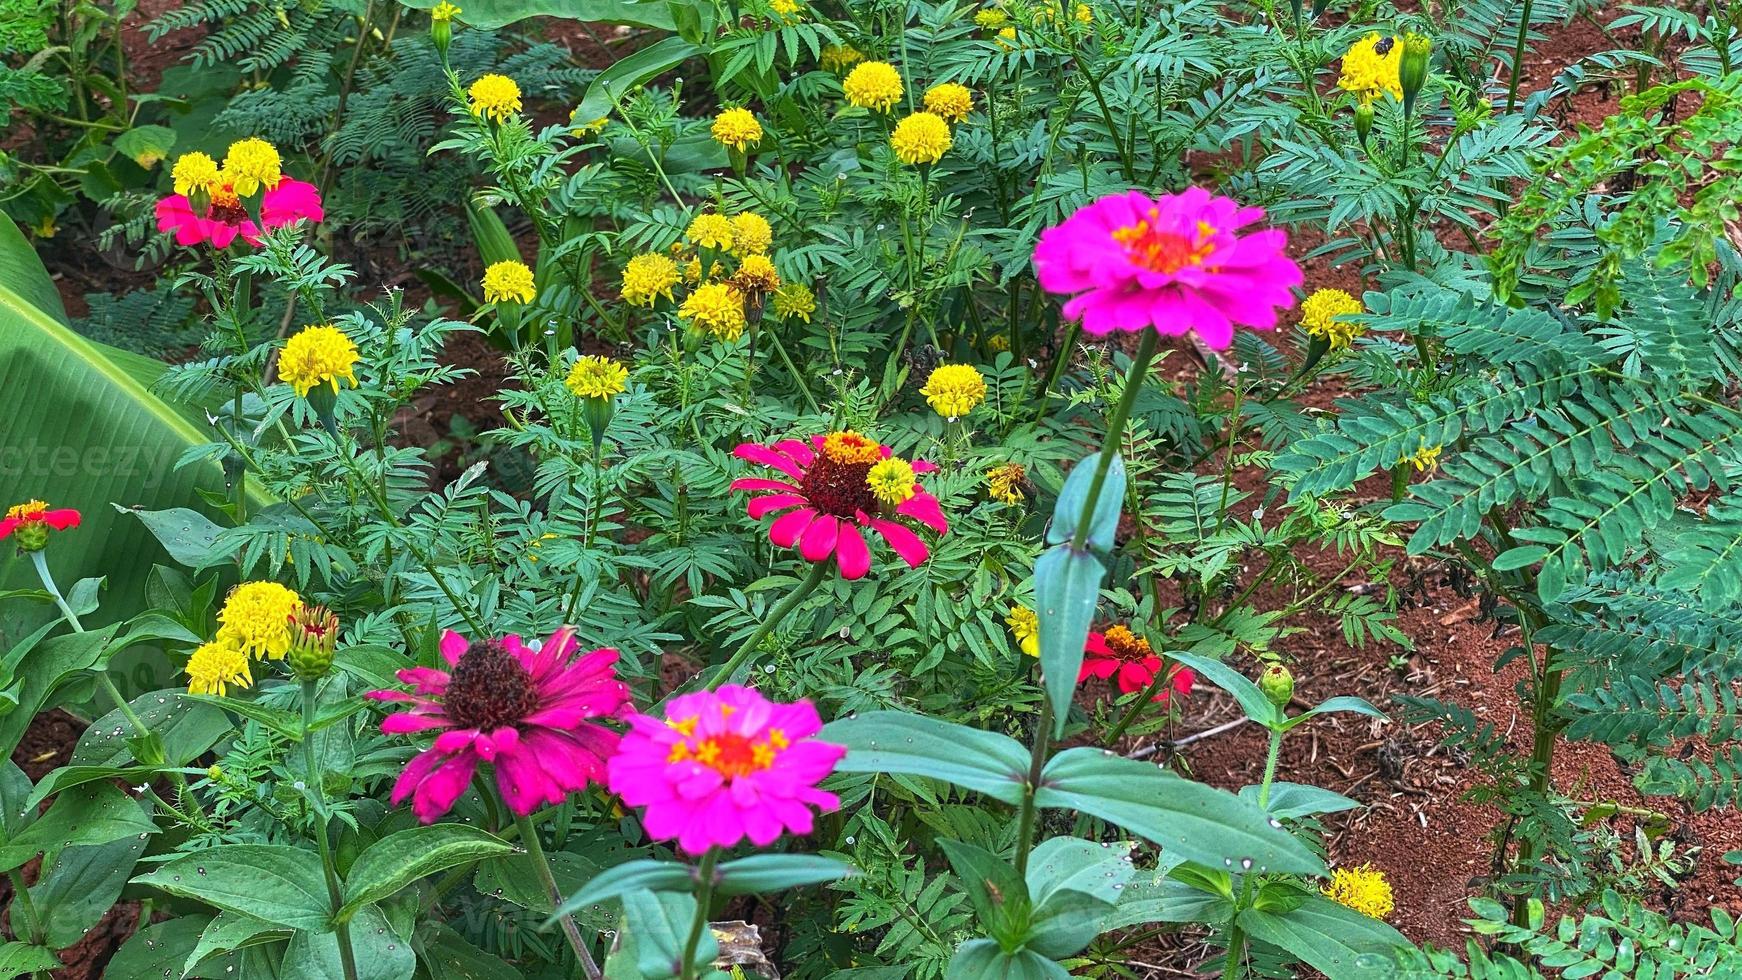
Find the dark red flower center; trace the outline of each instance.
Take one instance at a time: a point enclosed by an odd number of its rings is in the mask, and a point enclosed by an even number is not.
[[[531,676],[516,657],[495,639],[472,643],[461,657],[451,674],[444,698],[447,713],[460,728],[475,728],[485,732],[522,721],[536,707],[537,697]]]
[[[801,480],[800,486],[807,499],[819,511],[840,518],[851,519],[859,512],[876,513],[880,505],[867,480],[870,470],[883,458],[878,444],[851,432],[831,434]]]
[[[250,217],[248,213],[233,196],[226,201],[222,201],[215,197],[208,210],[207,219],[234,226],[239,226]]]

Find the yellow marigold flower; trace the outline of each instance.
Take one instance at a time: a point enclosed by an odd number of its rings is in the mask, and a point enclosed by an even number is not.
[[[702,281],[703,277],[701,261],[699,257],[690,257],[684,267],[683,276],[686,283],[693,285]],[[720,278],[724,270],[723,263],[716,261],[711,264],[707,277],[710,281]]]
[[[1023,654],[1038,658],[1040,653],[1039,644],[1039,628],[1038,617],[1033,609],[1020,605],[1010,606],[1005,621]]]
[[[976,25],[983,30],[990,31],[997,31],[1005,27],[1008,23],[1008,15],[1003,9],[990,8],[983,8],[975,14],[974,19]]]
[[[216,639],[237,648],[256,658],[283,659],[291,643],[291,619],[302,606],[302,599],[296,592],[276,582],[268,581],[254,581],[241,584],[232,589],[217,617],[220,624]]]
[[[432,8],[430,15],[433,22],[448,22],[459,16],[463,12],[462,8],[446,0],[442,0]]]
[[[632,306],[651,307],[659,297],[672,302],[672,291],[679,279],[678,265],[670,258],[658,253],[646,253],[633,257],[626,265],[622,276],[621,297]]]
[[[218,164],[208,155],[201,152],[192,152],[180,156],[171,170],[175,194],[186,196],[197,191],[209,193],[218,185],[220,178]]]
[[[866,483],[875,498],[886,505],[893,507],[902,504],[915,495],[916,478],[914,469],[908,462],[897,457],[890,457],[881,460],[873,465],[866,475]]]
[[[831,461],[842,464],[874,464],[883,458],[880,444],[875,440],[869,438],[853,430],[843,430],[829,434],[824,438],[823,452]]]
[[[973,106],[972,92],[966,87],[956,83],[942,83],[932,87],[925,93],[924,104],[926,110],[948,121],[959,123],[965,121]]]
[[[184,669],[189,679],[188,689],[189,693],[224,696],[229,685],[248,689],[252,684],[249,658],[243,651],[226,642],[216,641],[202,645],[191,654]]]
[[[819,54],[819,64],[826,71],[838,72],[863,60],[864,54],[851,45],[844,43],[840,44],[831,44],[824,47]]]
[[[1018,47],[1017,38],[1017,32],[1015,26],[1007,26],[998,31],[996,42],[1000,49],[1008,51]]]
[[[766,218],[754,212],[743,212],[731,218],[733,242],[732,249],[733,254],[741,257],[751,255],[766,255],[772,245],[772,228]]]
[[[950,147],[952,142],[948,124],[939,116],[927,110],[912,114],[901,120],[892,133],[891,145],[898,159],[907,165],[925,165],[935,163]]]
[[[306,397],[314,387],[326,384],[337,394],[340,378],[349,381],[351,387],[357,386],[353,368],[359,356],[358,348],[343,331],[329,324],[306,326],[288,340],[280,356],[278,369],[280,379],[291,386],[299,396]]]
[[[904,91],[901,76],[895,67],[883,61],[869,61],[858,65],[850,71],[842,83],[845,96],[852,105],[885,113],[899,102]]]
[[[729,284],[714,282],[701,285],[690,294],[680,308],[680,315],[721,340],[733,341],[743,334],[746,324],[743,296]]]
[[[1086,26],[1092,24],[1094,16],[1092,7],[1086,3],[1077,3],[1074,9],[1073,15],[1075,20],[1080,24]]]
[[[745,257],[731,280],[732,285],[742,293],[754,295],[761,295],[773,292],[781,287],[781,280],[771,260],[765,255],[754,254]]]
[[[986,477],[989,497],[1010,506],[1020,504],[1025,498],[1023,488],[1026,478],[1026,469],[1020,464],[1012,462],[1001,465],[987,472]]]
[[[494,263],[487,267],[483,276],[482,285],[486,302],[493,303],[507,302],[530,303],[537,296],[532,270],[522,262],[515,260],[506,260]]]
[[[588,122],[580,122],[576,116],[579,106],[575,110],[571,110],[570,121],[570,131],[571,135],[578,138],[594,134],[603,130],[609,121],[609,116],[603,116]]]
[[[227,150],[222,170],[229,179],[233,193],[243,197],[251,196],[262,188],[271,189],[276,187],[282,178],[280,154],[272,144],[262,139],[250,137],[231,144]]]
[[[987,389],[984,379],[974,367],[967,365],[943,365],[932,371],[925,385],[920,391],[934,411],[947,418],[958,418],[966,415],[986,397]]]
[[[686,231],[686,237],[693,244],[701,248],[723,251],[731,250],[735,242],[734,227],[730,219],[717,213],[704,213],[696,217],[691,223]]]
[[[744,153],[750,145],[759,143],[763,136],[763,130],[759,122],[749,110],[739,107],[725,109],[716,116],[711,128],[712,137],[716,142]]]
[[[986,339],[986,346],[995,353],[1008,351],[1010,348],[1010,343],[1008,335],[1003,333],[995,333]]]
[[[781,286],[774,294],[772,304],[773,313],[778,318],[785,320],[799,319],[809,323],[816,310],[816,299],[811,290],[803,284],[794,283]]]
[[[586,355],[580,357],[571,368],[564,382],[566,388],[576,397],[591,399],[607,399],[623,392],[628,375],[627,369],[615,360],[602,356]]]
[[[1443,447],[1438,445],[1430,447],[1424,442],[1415,453],[1403,456],[1397,461],[1398,465],[1407,464],[1411,465],[1419,472],[1426,472],[1437,468],[1438,463]]]
[[[1337,321],[1338,316],[1360,314],[1366,312],[1362,302],[1341,289],[1319,289],[1310,295],[1302,304],[1301,324],[1303,331],[1312,337],[1325,339],[1333,350],[1349,347],[1353,339],[1366,331],[1365,325],[1357,321]]]
[[[1350,46],[1342,59],[1339,87],[1354,94],[1363,102],[1369,102],[1383,92],[1401,100],[1402,94],[1400,75],[1402,48],[1395,37],[1372,32]]]
[[[800,13],[800,5],[794,0],[770,0],[770,10],[784,19],[796,19]]]
[[[499,123],[518,113],[522,107],[520,89],[513,79],[501,74],[490,73],[482,76],[475,81],[468,90],[470,113],[475,116],[486,116]]]
[[[1330,881],[1321,893],[1339,904],[1373,918],[1383,920],[1395,909],[1392,889],[1383,872],[1373,868],[1369,863],[1353,868],[1339,868],[1334,870]]]

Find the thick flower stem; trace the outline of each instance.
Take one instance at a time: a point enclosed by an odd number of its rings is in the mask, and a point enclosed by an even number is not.
[[[565,900],[556,881],[536,828],[528,815],[516,814],[515,825],[537,873],[555,908]],[[587,980],[600,980],[602,973],[580,932],[572,915],[563,915],[558,919],[564,935],[575,955]]]
[[[12,932],[15,938],[27,940],[32,943],[40,944],[44,938],[42,926],[31,899],[20,868],[14,868],[8,872],[13,891],[12,903],[15,917],[11,924]]]
[[[34,567],[46,591],[50,593],[63,618],[77,632],[86,632],[76,614],[67,603],[48,569],[43,550],[30,551]]]
[[[813,563],[809,574],[798,586],[775,606],[751,635],[703,687],[704,690],[715,690],[727,681],[731,676],[756,650],[764,638],[798,606],[820,583],[829,569],[828,561]]]
[[[318,680],[303,680],[301,686],[303,732],[301,741],[304,761],[304,785],[315,805],[314,833],[323,867],[332,913],[336,916],[343,905],[343,896],[329,838],[329,824],[323,789],[314,742],[315,733],[313,727],[316,716]],[[357,980],[358,974],[347,922],[335,922],[334,926],[343,974],[346,980]]]
[[[1159,334],[1156,330],[1146,329],[1142,333],[1138,349],[1128,371],[1122,396],[1109,422],[1107,431],[1083,505],[1071,546],[1073,550],[1082,550],[1085,546],[1093,519],[1096,505],[1112,461],[1121,446],[1125,427],[1138,393],[1147,375],[1147,370],[1156,350]]]
[[[1276,773],[1283,736],[1282,732],[1272,728],[1270,732],[1268,752],[1265,769],[1259,792],[1258,803],[1259,808],[1267,810],[1270,794]]]
[[[1032,847],[1037,811],[1035,796],[1038,790],[1042,771],[1047,760],[1053,723],[1051,699],[1042,699],[1041,707],[1031,748],[1030,768],[1025,785],[1019,820],[1015,868],[1018,876],[1026,876],[1028,856]]]
[[[1519,28],[1512,59],[1506,108],[1507,113],[1513,112],[1516,107],[1519,85],[1522,75],[1522,62],[1527,45],[1528,35],[1532,14],[1533,0],[1524,0],[1520,15]]]
[[[709,848],[700,859],[696,871],[696,909],[682,953],[679,976],[681,980],[693,980],[697,975],[693,965],[702,934],[707,925],[714,882],[714,870],[718,852],[717,848]]]

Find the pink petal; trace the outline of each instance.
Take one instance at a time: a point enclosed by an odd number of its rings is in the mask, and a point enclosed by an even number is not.
[[[841,523],[839,519],[831,515],[823,515],[807,526],[799,542],[801,555],[807,560],[815,562],[826,558],[834,551]]]
[[[770,525],[768,534],[772,543],[782,548],[792,548],[812,522],[820,515],[814,510],[806,508],[791,511],[779,517]]]
[[[870,552],[859,525],[852,522],[843,522],[836,544],[836,558],[838,567],[844,579],[855,580],[863,577],[869,571],[871,558]]]
[[[929,550],[923,541],[913,531],[898,523],[878,518],[867,517],[865,523],[877,531],[900,557],[912,568],[916,568],[926,560],[929,555]]]

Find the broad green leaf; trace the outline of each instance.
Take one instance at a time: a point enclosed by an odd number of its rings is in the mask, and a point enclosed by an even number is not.
[[[1029,892],[1037,905],[1042,904],[1055,893],[1062,890],[1078,891],[1110,903],[1118,903],[1124,889],[1136,873],[1131,856],[1134,844],[1130,842],[1100,843],[1072,837],[1053,837],[1035,847],[1029,858],[1026,877]]]
[[[509,903],[548,915],[554,911],[555,904],[543,885],[531,855],[524,851],[482,861],[473,879],[474,887],[480,892]],[[551,850],[546,854],[559,889],[566,895],[578,891],[600,871],[598,865],[571,851]],[[614,916],[614,907],[597,904],[576,912],[583,920],[593,921]]]
[[[159,737],[168,766],[185,765],[203,754],[231,730],[230,721],[217,708],[190,700],[185,690],[173,688],[149,692],[131,699],[130,706],[151,733]],[[121,711],[117,708],[94,722],[81,737],[73,755],[74,763],[92,766],[121,766],[135,761],[128,741],[138,734]]]
[[[1332,791],[1315,786],[1288,782],[1272,782],[1267,809],[1274,818],[1286,820],[1319,814],[1340,812],[1362,806],[1359,802]],[[1260,786],[1250,784],[1239,791],[1240,798],[1257,806]]]
[[[150,836],[137,834],[99,845],[69,847],[60,851],[51,868],[30,889],[31,899],[41,920],[47,923],[46,944],[60,949],[78,942],[116,902]]]
[[[362,906],[384,900],[421,877],[458,865],[507,854],[513,850],[512,845],[478,828],[460,824],[436,824],[406,829],[390,835],[369,846],[356,858],[346,877],[344,903],[335,919],[345,922]]]
[[[1009,946],[1018,946],[1027,938],[1025,928],[1028,922],[1031,905],[1026,884],[1008,861],[978,846],[941,837],[938,841],[975,909],[982,928]]]
[[[290,931],[276,925],[245,915],[220,911],[209,921],[183,964],[185,969],[192,970],[202,961],[215,955],[222,959],[231,959],[227,954],[253,946],[289,938]]]
[[[995,941],[988,939],[975,939],[960,945],[945,970],[945,980],[1069,980],[1069,972],[1052,960],[1033,951],[1024,949],[1014,953],[1006,953]]]
[[[1089,551],[1073,550],[1069,544],[1059,544],[1045,552],[1034,565],[1035,597],[1039,628],[1040,657],[1044,684],[1052,709],[1054,737],[1062,735],[1076,688],[1088,635],[1093,619],[1105,570],[1099,559]]]
[[[209,920],[205,915],[188,915],[145,926],[126,941],[111,960],[103,973],[104,980],[162,980],[166,977],[203,978],[207,980],[231,980],[244,975],[244,956],[238,953],[215,953],[194,967],[186,965],[190,954],[197,946]]]
[[[41,852],[53,857],[62,847],[99,845],[129,837],[155,834],[159,830],[138,802],[112,783],[86,784],[61,793],[43,816],[33,822],[8,844],[0,849],[0,869],[11,870]]]
[[[1020,802],[1030,763],[1030,751],[1008,736],[957,725],[924,715],[883,710],[837,720],[823,727],[820,739],[847,746],[849,751],[838,767],[838,771],[904,773],[943,780],[1011,804]]]
[[[1053,519],[1047,531],[1047,543],[1053,545],[1065,544],[1074,540],[1099,460],[1099,453],[1084,458],[1075,465],[1066,479],[1054,506]],[[1107,554],[1113,550],[1121,506],[1125,497],[1126,467],[1121,456],[1116,453],[1110,462],[1093,510],[1085,543],[1092,550]]]
[[[492,30],[532,17],[545,16],[561,19],[644,27],[666,31],[675,30],[669,6],[664,0],[475,0],[463,6],[457,22],[468,27]],[[404,0],[405,6],[428,11],[438,0]]]
[[[1350,696],[1341,696],[1331,698],[1284,722],[1280,729],[1287,731],[1314,716],[1339,712],[1352,712],[1384,720],[1387,716],[1379,709],[1363,699]]]
[[[1105,930],[1108,919],[1114,908],[1112,903],[1087,893],[1071,890],[1061,890],[1053,893],[1044,901],[1036,904],[1029,923],[1026,948],[1054,959],[1060,959],[1077,954]]]
[[[702,54],[702,49],[678,36],[664,38],[616,61],[594,77],[575,111],[575,118],[586,121],[608,116],[614,112],[617,104],[637,87],[659,75],[672,70],[691,58]]]
[[[262,724],[275,733],[299,743],[303,736],[301,716],[289,711],[273,708],[243,699],[214,695],[184,693],[179,695],[184,700],[206,704]]]
[[[216,551],[217,541],[223,529],[200,513],[184,507],[155,510],[123,507],[117,503],[116,509],[134,516],[147,528],[173,560],[184,567],[196,571],[228,560],[229,554]]]
[[[20,685],[17,696],[17,704],[12,711],[0,716],[0,749],[9,755],[17,746],[33,718],[41,711],[55,703],[55,695],[67,683],[100,661],[111,636],[110,631],[92,631],[81,633],[65,633],[42,640],[50,625],[24,641],[7,656]]]
[[[1104,819],[1161,845],[1167,853],[1212,867],[1243,871],[1322,874],[1324,864],[1314,853],[1257,808],[1229,793],[1189,781],[1154,765],[1088,748],[1074,748],[1056,755],[1046,766],[1036,798],[1037,805],[1078,811]]]
[[[569,914],[585,906],[620,898],[635,891],[653,891],[657,892],[688,891],[691,886],[691,873],[688,866],[674,862],[643,859],[618,864],[597,874],[578,892],[564,901],[557,909],[557,915]]]
[[[246,915],[294,929],[319,931],[327,928],[330,906],[320,859],[313,852],[286,845],[224,844],[187,855],[158,866],[135,878],[133,882],[205,903],[219,909]]]
[[[62,969],[64,965],[52,949],[14,941],[0,945],[0,976],[17,977],[36,972]]]
[[[139,125],[115,136],[114,147],[141,168],[149,170],[168,156],[176,141],[177,135],[173,129],[159,125]]]
[[[9,841],[21,831],[25,825],[37,816],[37,808],[26,803],[34,791],[30,779],[11,759],[0,760],[0,840]]]
[[[1281,915],[1252,908],[1239,913],[1239,924],[1253,937],[1286,950],[1328,976],[1344,980],[1384,980],[1394,975],[1396,953],[1412,944],[1391,926],[1318,896],[1309,895],[1300,907]]]
[[[61,325],[70,323],[58,290],[44,265],[22,232],[8,215],[0,212],[0,283],[8,284],[21,300],[44,313]]]
[[[1235,669],[1215,659],[1181,652],[1169,652],[1167,656],[1192,669],[1200,676],[1235,697],[1249,719],[1267,727],[1275,727],[1283,722],[1281,714],[1254,682]]]
[[[377,906],[367,905],[358,910],[350,925],[349,931],[357,970],[357,980],[409,980],[415,971],[416,961],[409,942],[399,936]],[[337,937],[334,932],[299,932],[292,936],[284,957],[281,976],[297,980],[345,980]]]
[[[1233,910],[1233,903],[1224,897],[1195,889],[1181,882],[1162,876],[1154,876],[1134,883],[1126,889],[1123,899],[1110,914],[1103,928],[1109,931],[1154,923],[1197,923],[1225,924]]]
[[[716,868],[719,880],[714,893],[723,896],[765,893],[832,881],[858,874],[856,869],[845,861],[817,855],[799,854],[759,854],[723,863]]]
[[[420,934],[423,938],[419,959],[431,980],[523,980],[524,973],[497,957],[478,949],[452,929],[439,922],[429,922]]]
[[[672,967],[680,962],[697,907],[694,897],[688,894],[637,890],[624,894],[625,928],[636,937],[636,966],[648,980],[673,976]],[[692,966],[701,967],[712,963],[718,953],[718,945],[710,929],[703,928]]]

